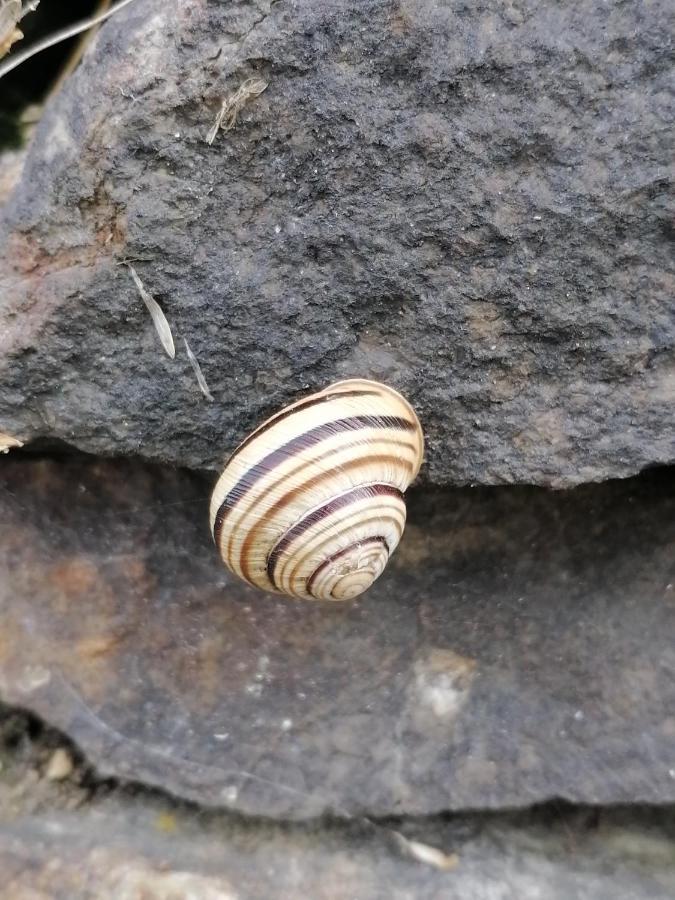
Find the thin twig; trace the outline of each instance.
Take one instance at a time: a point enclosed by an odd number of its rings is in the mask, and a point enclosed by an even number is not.
[[[101,14],[66,27],[23,51],[0,65],[0,78],[1,78],[33,56],[54,45],[83,32],[105,20],[119,11],[134,0],[120,0],[117,4]]]
[[[98,29],[94,27],[82,34],[58,75],[55,81],[50,87],[49,92],[44,102],[46,102],[59,91],[67,77],[72,73],[79,63],[87,48],[97,33]],[[95,12],[96,15],[104,13],[110,8],[111,0],[99,0]]]

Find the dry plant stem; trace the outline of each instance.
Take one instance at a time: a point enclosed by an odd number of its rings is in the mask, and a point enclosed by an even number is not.
[[[120,0],[117,4],[101,14],[74,24],[57,32],[0,65],[0,79],[4,76],[30,58],[46,49],[83,32],[105,20],[119,11],[134,0]]]
[[[73,49],[56,80],[52,85],[45,99],[45,103],[59,91],[67,77],[74,71],[97,32],[98,28],[94,26],[82,34],[81,38]],[[95,16],[99,16],[108,11],[111,4],[111,0],[100,0],[95,11]]]
[[[260,95],[268,86],[268,82],[258,78],[249,78],[241,84],[235,93],[223,100],[222,104],[214,123],[206,138],[206,142],[211,145],[221,128],[225,131],[229,131],[236,123],[239,113],[249,99]]]

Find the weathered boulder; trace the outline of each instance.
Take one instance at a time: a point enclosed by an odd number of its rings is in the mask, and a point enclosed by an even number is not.
[[[673,98],[668,89],[668,3],[602,4],[589,0],[561,6],[556,0],[461,2],[366,0],[263,0],[235,4],[138,0],[103,26],[94,47],[50,107],[35,134],[22,178],[3,215],[0,280],[0,429],[24,440],[55,438],[97,454],[134,454],[193,467],[217,467],[227,450],[261,417],[305,390],[353,375],[384,379],[403,390],[418,407],[428,435],[427,481],[437,484],[519,482],[561,486],[622,475],[675,459],[671,218],[666,210]],[[132,260],[147,288],[162,304],[177,339],[178,357],[166,358],[124,262]],[[221,103],[252,76],[268,83],[267,91],[244,102],[232,128],[205,142]],[[202,397],[179,337],[186,337],[199,360],[216,402]]]
[[[675,486],[668,472],[557,493],[530,487],[460,489],[412,494],[408,530],[387,571],[358,602],[336,605],[288,600],[254,591],[222,569],[206,524],[208,486],[202,477],[124,462],[34,461],[18,458],[0,467],[0,698],[38,713],[76,741],[99,771],[160,786],[175,795],[273,818],[305,818],[327,812],[341,816],[426,814],[443,810],[513,807],[555,798],[594,803],[675,802],[674,738],[675,734],[675,585]]]

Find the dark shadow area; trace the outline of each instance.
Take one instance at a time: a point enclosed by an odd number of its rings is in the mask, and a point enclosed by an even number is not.
[[[21,65],[4,77],[0,83],[0,150],[18,148],[22,142],[21,116],[29,106],[43,102],[82,36],[76,36],[45,50]],[[24,35],[23,39],[14,44],[7,58],[11,58],[11,54],[20,52],[46,37],[73,23],[93,14],[99,5],[98,0],[71,0],[64,2],[57,0],[42,0],[37,9],[23,18],[20,24],[20,29]]]

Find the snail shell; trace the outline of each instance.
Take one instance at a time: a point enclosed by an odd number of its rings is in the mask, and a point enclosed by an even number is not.
[[[233,453],[215,487],[211,500],[210,519],[214,540],[226,566],[244,580],[263,589],[306,599],[347,600],[365,591],[381,573],[401,538],[407,516],[403,493],[417,475],[423,458],[423,434],[418,418],[409,403],[393,389],[369,380],[344,380],[287,407],[260,425]]]

